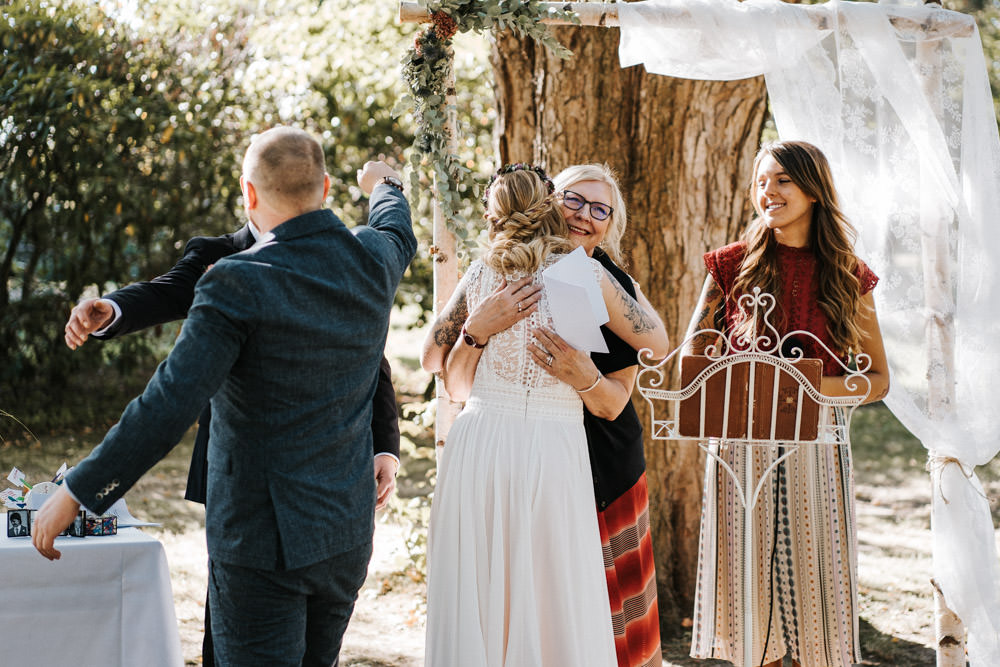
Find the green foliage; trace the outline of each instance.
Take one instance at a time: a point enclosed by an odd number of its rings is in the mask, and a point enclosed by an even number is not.
[[[977,0],[974,4],[982,6],[971,13],[975,16],[979,28],[994,105],[995,112],[1000,118],[1000,3],[996,0]]]
[[[414,188],[419,182],[419,169],[426,168],[432,172],[435,195],[450,228],[467,247],[474,245],[475,232],[462,212],[462,205],[477,189],[471,178],[471,171],[449,145],[452,138],[445,129],[449,118],[457,114],[458,106],[448,100],[450,83],[454,77],[452,39],[456,32],[487,32],[510,29],[541,43],[563,59],[572,53],[559,43],[540,20],[547,17],[578,21],[578,16],[567,10],[550,8],[545,10],[537,0],[518,1],[500,0],[428,0],[425,4],[433,19],[433,25],[420,33],[403,60],[403,77],[409,90],[400,100],[397,111],[411,107],[417,123],[415,143],[416,153],[411,156]]]
[[[356,172],[367,160],[380,158],[404,172],[413,139],[412,125],[407,118],[395,118],[391,112],[399,90],[399,71],[390,65],[409,42],[415,26],[397,24],[393,3],[358,3],[347,0],[287,0],[258,6],[254,18],[254,28],[249,38],[255,46],[251,68],[244,84],[257,103],[260,127],[280,123],[299,125],[315,134],[323,143],[331,181],[330,208],[349,225],[367,222],[367,200],[357,186]],[[423,303],[431,291],[432,267],[425,254],[412,263],[397,295],[397,303]],[[430,224],[420,224],[421,203],[417,191],[411,188],[406,194],[415,208],[416,233],[426,246]]]
[[[0,395],[10,412],[29,410],[38,395],[59,400],[70,376],[94,363],[101,351],[71,353],[62,343],[62,327],[71,306],[83,293],[155,275],[171,265],[186,239],[195,233],[232,228],[232,214],[238,195],[235,146],[244,142],[239,110],[245,99],[237,79],[245,54],[236,23],[210,25],[208,35],[140,35],[89,3],[18,0],[4,7],[0,16],[0,234],[0,334],[7,343],[0,354]],[[152,348],[138,340],[116,346],[126,356],[122,366],[141,362]]]

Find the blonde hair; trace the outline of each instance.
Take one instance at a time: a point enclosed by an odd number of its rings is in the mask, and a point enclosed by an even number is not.
[[[610,188],[612,202],[605,202],[610,205],[613,210],[607,230],[603,240],[599,245],[611,258],[617,265],[623,265],[623,260],[620,246],[627,222],[627,213],[626,204],[615,173],[607,164],[590,163],[573,165],[562,170],[553,180],[557,194],[566,189],[572,189],[572,185],[584,181],[599,181],[607,184]]]
[[[860,349],[862,333],[857,320],[863,306],[859,280],[856,274],[859,261],[853,250],[856,231],[840,209],[831,169],[825,156],[815,145],[798,141],[778,141],[764,144],[755,158],[749,193],[758,216],[762,215],[757,198],[757,171],[762,160],[767,155],[773,157],[792,181],[809,197],[814,199],[809,235],[809,245],[816,258],[818,294],[818,303],[827,320],[828,333],[836,350],[845,354]],[[774,295],[778,303],[782,305],[781,284],[777,263],[777,243],[774,233],[757,217],[749,225],[745,235],[747,251],[734,284],[733,297],[751,291],[755,285]],[[749,333],[754,323],[742,322],[736,329],[741,333]]]
[[[550,253],[571,252],[572,246],[568,240],[568,228],[553,196],[544,182],[534,171],[518,170],[498,176],[489,189],[485,218],[489,226],[488,234],[489,244],[483,259],[484,263],[504,275],[534,273]]]

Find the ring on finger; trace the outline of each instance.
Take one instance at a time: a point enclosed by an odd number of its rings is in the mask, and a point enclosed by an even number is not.
[[[522,312],[523,309],[522,304],[519,300],[517,303],[517,311],[518,313]]]
[[[550,353],[549,353],[546,360],[546,364],[549,366],[552,366],[554,360],[554,356]]]

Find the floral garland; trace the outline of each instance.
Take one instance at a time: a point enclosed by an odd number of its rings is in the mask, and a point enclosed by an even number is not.
[[[428,163],[435,177],[436,196],[450,227],[463,239],[467,237],[467,222],[459,212],[462,201],[461,189],[474,193],[478,188],[471,180],[470,171],[448,147],[449,137],[445,127],[447,115],[452,109],[447,108],[445,84],[450,77],[453,60],[452,38],[458,32],[511,29],[544,45],[562,59],[573,54],[553,37],[541,18],[558,18],[579,23],[578,15],[568,10],[543,8],[538,0],[427,0],[426,6],[431,15],[432,25],[418,34],[414,44],[403,59],[402,74],[408,88],[396,110],[412,107],[417,126],[412,163],[411,183],[414,190],[419,186],[418,170],[422,164]]]

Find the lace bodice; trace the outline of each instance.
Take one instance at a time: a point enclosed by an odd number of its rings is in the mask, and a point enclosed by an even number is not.
[[[530,392],[533,403],[548,400],[550,404],[571,403],[579,405],[581,400],[572,387],[556,379],[537,364],[528,348],[529,342],[533,342],[532,330],[541,326],[554,328],[547,291],[543,289],[538,309],[533,313],[510,328],[491,337],[479,361],[471,394],[480,398],[488,396],[501,400],[506,396],[512,399]],[[467,305],[470,312],[499,287],[504,277],[478,260],[470,266],[466,291]],[[564,256],[556,255],[548,258],[541,268],[533,274],[535,284],[542,284],[541,272]],[[597,261],[591,260],[594,279],[599,282],[603,269]],[[508,283],[524,278],[524,274],[506,275]]]

